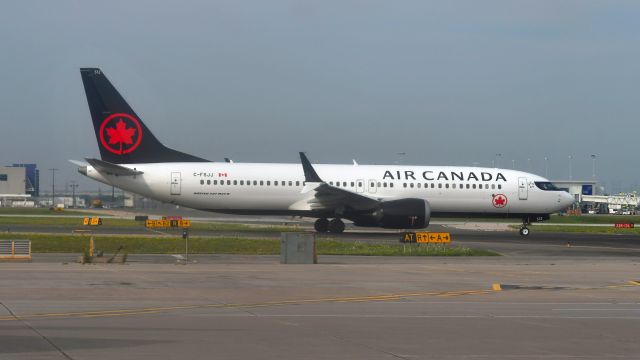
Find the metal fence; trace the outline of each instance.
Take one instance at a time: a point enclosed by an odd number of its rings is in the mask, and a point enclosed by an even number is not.
[[[0,240],[0,260],[31,260],[31,240]]]

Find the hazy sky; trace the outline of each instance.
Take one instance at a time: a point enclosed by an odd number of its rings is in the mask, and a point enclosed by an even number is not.
[[[571,154],[574,179],[591,177],[591,154],[597,154],[597,176],[612,190],[626,190],[640,183],[637,155],[640,121],[640,1],[361,1],[239,0],[219,1],[57,1],[2,1],[0,21],[0,164],[35,161],[41,169],[41,187],[50,188],[50,167],[60,168],[56,182],[80,181],[82,189],[97,189],[98,183],[84,179],[67,160],[99,155],[78,67],[99,66],[160,140],[170,147],[217,161],[229,156],[238,162],[298,162],[297,151],[306,151],[313,162],[349,163],[353,157],[361,163],[400,163],[422,165],[491,165],[498,152],[500,167],[513,167],[545,176],[546,155],[551,179],[568,179]]]

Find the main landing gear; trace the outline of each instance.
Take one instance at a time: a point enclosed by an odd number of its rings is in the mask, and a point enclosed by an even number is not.
[[[531,223],[529,219],[528,218],[524,218],[526,219],[523,219],[523,223],[519,231],[519,232],[522,237],[526,237],[529,235],[530,231],[528,227]]]
[[[324,218],[320,218],[315,221],[314,226],[315,230],[320,233],[327,232],[336,233],[340,233],[344,232],[345,228],[345,224],[341,219],[337,218],[330,220]]]

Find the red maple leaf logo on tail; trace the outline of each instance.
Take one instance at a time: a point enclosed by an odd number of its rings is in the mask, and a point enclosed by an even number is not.
[[[99,134],[99,139],[103,148],[114,154],[121,155],[130,153],[136,149],[141,143],[143,133],[141,124],[134,116],[124,113],[117,113],[110,115],[104,119],[100,127]],[[106,139],[107,135],[109,139]]]
[[[134,143],[132,138],[135,134],[136,130],[135,128],[128,128],[121,118],[116,124],[115,128],[107,128],[106,131],[109,137],[109,144],[120,144],[120,152],[122,152],[123,143],[124,144],[130,145]]]

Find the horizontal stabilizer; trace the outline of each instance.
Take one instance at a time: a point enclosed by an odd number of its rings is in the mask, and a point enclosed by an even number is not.
[[[67,160],[71,163],[77,166],[81,167],[85,167],[89,165],[87,162],[76,160]]]
[[[131,176],[140,175],[144,172],[133,169],[101,160],[96,159],[92,159],[86,158],[87,162],[97,170],[98,172],[122,176]]]

